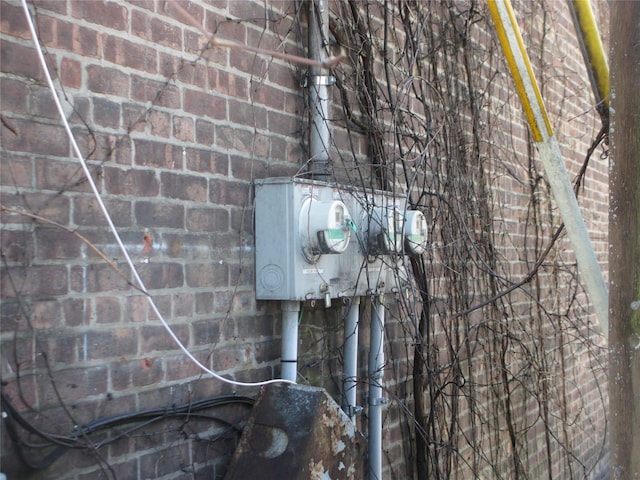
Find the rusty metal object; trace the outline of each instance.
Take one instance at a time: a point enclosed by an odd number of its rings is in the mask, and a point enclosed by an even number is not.
[[[298,385],[270,385],[263,388],[245,428],[242,437],[231,462],[225,480],[243,480],[257,478],[264,480],[309,480],[357,480],[365,477],[364,462],[365,440],[348,417],[323,389]]]

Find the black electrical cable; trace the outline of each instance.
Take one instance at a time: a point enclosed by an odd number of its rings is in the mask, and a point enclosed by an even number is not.
[[[0,393],[4,421],[9,435],[15,447],[16,453],[21,462],[27,467],[33,470],[41,470],[51,465],[70,449],[79,449],[96,448],[85,443],[80,440],[91,434],[125,424],[137,424],[99,443],[99,447],[112,443],[132,433],[153,423],[171,418],[191,418],[199,420],[215,421],[226,425],[229,431],[233,430],[240,431],[239,427],[217,416],[198,413],[203,410],[229,405],[236,404],[252,407],[255,403],[255,399],[243,396],[225,395],[185,403],[165,408],[150,409],[121,414],[100,418],[81,426],[75,428],[69,435],[63,436],[49,433],[37,428],[22,416],[13,405],[6,394]],[[24,449],[43,449],[56,447],[39,461],[35,462],[27,457]],[[45,441],[43,445],[35,445],[25,442],[18,432],[18,426]]]
[[[151,409],[105,417],[95,420],[75,429],[71,434],[74,438],[80,435],[92,433],[97,430],[135,421],[135,419],[142,419],[154,417],[187,416],[191,412],[232,404],[243,404],[251,407],[255,402],[254,398],[231,395],[225,395],[186,403],[166,408],[161,408]],[[218,419],[224,423],[224,420]]]

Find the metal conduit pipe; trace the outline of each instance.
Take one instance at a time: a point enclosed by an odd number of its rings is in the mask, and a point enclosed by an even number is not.
[[[296,301],[282,301],[282,335],[281,358],[281,377],[296,383],[297,377],[298,338],[298,326],[300,307],[300,303]]]
[[[608,338],[608,292],[602,272],[589,237],[587,229],[556,139],[553,133],[531,65],[509,0],[489,0],[488,5],[507,64],[510,70],[528,122],[545,170],[545,176],[557,205],[575,254],[579,270],[582,276],[589,299],[600,322],[604,337]]]
[[[344,369],[343,392],[343,410],[353,421],[358,411],[356,403],[357,393],[358,335],[360,297],[356,296],[351,300],[345,321],[344,330]]]
[[[323,74],[321,67],[311,66],[306,84],[310,90],[309,105],[311,118],[309,143],[311,156],[308,169],[315,179],[325,180],[330,176],[329,155],[329,149],[330,135],[328,123],[328,108],[329,102],[327,86],[334,84],[333,77]],[[329,10],[327,0],[310,0],[308,39],[309,57],[313,60],[320,62],[325,60],[324,48],[328,43],[328,16]]]
[[[383,396],[383,372],[385,360],[384,355],[384,332],[385,312],[382,294],[372,300],[372,313],[370,339],[369,364],[369,389],[368,442],[369,466],[369,480],[382,480],[382,407],[386,400]]]
[[[568,4],[585,63],[587,71],[594,95],[597,104],[601,105],[600,113],[604,116],[605,122],[608,117],[609,101],[609,70],[606,56],[591,5],[589,0],[567,0]]]

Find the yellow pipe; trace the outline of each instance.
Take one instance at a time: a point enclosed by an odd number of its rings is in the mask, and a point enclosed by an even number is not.
[[[582,274],[587,292],[602,326],[604,336],[608,336],[608,291],[599,265],[589,238],[588,232],[578,204],[556,139],[553,134],[531,67],[509,0],[489,0],[488,4],[505,57],[513,78],[529,125],[546,172],[546,177],[574,250],[579,268]]]
[[[534,139],[538,143],[544,140],[543,134],[546,130],[547,137],[551,137],[553,133],[531,65],[509,0],[502,1],[507,17],[500,10],[496,0],[490,0],[488,5],[496,30],[498,38],[504,51],[507,63],[515,83],[516,90],[519,96]],[[512,46],[518,49],[518,53],[513,51]],[[527,85],[533,91],[527,92]],[[535,97],[535,104],[531,103]]]
[[[597,26],[589,0],[567,0],[571,10],[575,28],[579,38],[594,93],[597,103],[603,103],[606,112],[609,107],[609,69],[605,53]]]

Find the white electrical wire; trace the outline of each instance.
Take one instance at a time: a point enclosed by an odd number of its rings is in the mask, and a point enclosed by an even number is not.
[[[257,387],[274,383],[296,383],[289,380],[281,379],[276,379],[259,382],[241,382],[225,378],[214,371],[208,368],[192,355],[176,335],[161,314],[139,275],[137,270],[126,249],[95,184],[68,122],[41,49],[39,40],[29,10],[26,0],[22,0],[22,4],[25,14],[35,45],[36,50],[50,90],[75,154],[79,160],[86,177],[103,214],[125,258],[140,289],[144,292],[153,311],[175,343],[185,354],[192,361],[202,370],[217,379],[226,383],[242,387]]]

